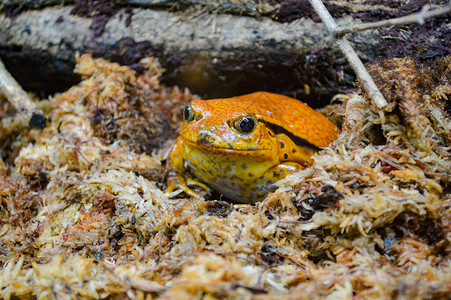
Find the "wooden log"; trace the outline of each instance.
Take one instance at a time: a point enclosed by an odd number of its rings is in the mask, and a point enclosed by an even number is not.
[[[281,23],[267,17],[258,18],[225,14],[191,14],[143,8],[116,8],[113,15],[108,16],[102,21],[98,18],[84,18],[73,14],[76,6],[64,6],[51,6],[36,10],[27,10],[12,18],[5,14],[0,15],[0,56],[9,70],[25,88],[43,90],[51,93],[65,89],[79,80],[78,76],[72,73],[75,54],[91,53],[124,64],[133,66],[144,56],[156,56],[167,70],[163,79],[166,83],[187,86],[204,97],[224,97],[259,90],[278,92],[304,99],[314,106],[322,106],[337,92],[353,87],[354,75],[323,25],[310,19],[302,19],[289,23]],[[362,59],[370,59],[375,56],[374,50],[380,42],[380,35],[375,31],[368,31],[348,36]],[[339,20],[339,24],[348,24],[353,20],[349,17]]]

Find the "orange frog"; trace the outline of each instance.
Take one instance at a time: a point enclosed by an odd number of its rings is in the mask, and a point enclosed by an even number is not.
[[[336,139],[340,130],[325,117],[305,104],[293,98],[265,92],[258,92],[247,95],[225,99],[207,100],[193,100],[184,110],[185,123],[168,156],[167,163],[168,171],[168,192],[180,188],[190,196],[200,198],[200,196],[188,187],[195,184],[207,190],[206,185],[234,201],[244,203],[254,203],[275,189],[274,182],[302,169],[312,163],[311,156]]]

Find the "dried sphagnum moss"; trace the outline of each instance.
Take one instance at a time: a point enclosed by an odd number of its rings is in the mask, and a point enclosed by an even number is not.
[[[343,122],[343,132],[337,141],[316,156],[314,165],[278,183],[279,189],[257,205],[235,205],[221,201],[199,201],[188,199],[170,199],[157,186],[164,182],[161,161],[167,146],[152,156],[143,152],[137,137],[151,138],[142,131],[145,126],[156,135],[168,119],[174,129],[180,120],[176,116],[191,95],[160,86],[157,79],[161,72],[155,61],[147,60],[148,72],[141,76],[124,67],[83,56],[76,70],[85,76],[83,82],[50,101],[49,124],[44,130],[23,133],[14,138],[14,116],[6,116],[2,109],[2,139],[9,141],[0,175],[0,275],[1,297],[42,298],[196,298],[349,298],[447,298],[451,289],[450,122],[443,103],[450,95],[450,57],[441,59],[435,65],[444,72],[432,78],[424,68],[416,67],[410,60],[393,59],[371,69],[390,104],[381,114],[360,95],[342,95],[329,111],[334,113],[333,119]],[[126,113],[138,107],[146,117],[155,114],[158,121]],[[104,129],[96,127],[98,107],[102,109]],[[138,134],[133,137],[133,124],[137,126]],[[109,123],[129,125],[107,127]],[[151,103],[141,102],[144,94]]]

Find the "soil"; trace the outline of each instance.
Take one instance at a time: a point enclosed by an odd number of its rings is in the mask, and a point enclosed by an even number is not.
[[[277,20],[284,23],[287,22],[291,22],[302,17],[311,19],[317,23],[321,21],[319,17],[312,7],[308,0],[287,0],[282,2],[280,9],[275,13],[273,17]],[[324,1],[326,7],[330,13],[334,18],[339,18],[345,15],[350,13],[349,9]]]

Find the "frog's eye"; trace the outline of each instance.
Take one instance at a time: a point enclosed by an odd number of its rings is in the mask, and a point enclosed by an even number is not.
[[[193,121],[195,116],[193,111],[191,107],[189,105],[185,107],[184,112],[184,117],[187,123]]]
[[[256,127],[257,123],[256,119],[253,117],[245,117],[243,118],[238,120],[234,122],[234,126],[236,130],[242,133],[249,133],[253,131]]]

